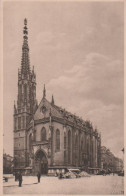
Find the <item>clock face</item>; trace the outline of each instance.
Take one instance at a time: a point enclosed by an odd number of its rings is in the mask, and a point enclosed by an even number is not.
[[[45,106],[42,106],[42,113],[44,114],[46,111],[47,110]]]

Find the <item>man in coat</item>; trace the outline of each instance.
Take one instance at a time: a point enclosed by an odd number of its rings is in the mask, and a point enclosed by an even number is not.
[[[19,187],[23,186],[22,185],[22,180],[23,182],[22,177],[22,175],[20,171],[18,178],[19,182]]]
[[[39,171],[37,175],[38,179],[38,183],[40,183],[40,179],[41,175]]]
[[[19,173],[15,172],[15,181],[19,180],[18,179],[18,174]]]

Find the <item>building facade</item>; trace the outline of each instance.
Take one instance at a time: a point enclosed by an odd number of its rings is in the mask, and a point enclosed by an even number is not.
[[[123,169],[123,160],[119,158],[114,156],[114,155],[109,149],[104,146],[102,146],[101,149],[101,168],[107,171],[116,172],[122,171]]]
[[[3,156],[3,174],[9,174],[13,172],[13,157],[8,154],[4,153]]]
[[[60,169],[64,172],[65,168],[81,168],[92,173],[97,172],[101,166],[101,137],[97,130],[98,129],[94,129],[90,121],[86,121],[57,106],[54,101],[53,95],[50,103],[46,97],[46,90],[44,85],[43,96],[41,102],[37,105],[36,94],[36,76],[34,72],[34,67],[31,72],[30,66],[29,55],[28,36],[27,21],[25,18],[24,23],[24,32],[22,51],[22,55],[21,68],[18,72],[18,94],[17,103],[18,104],[14,103],[14,151],[15,169],[29,170],[33,173],[37,173],[39,171],[43,174],[51,174]]]

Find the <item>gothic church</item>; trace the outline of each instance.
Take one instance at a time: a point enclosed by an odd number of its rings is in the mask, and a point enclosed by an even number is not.
[[[64,172],[68,168],[77,168],[85,170],[91,173],[96,173],[100,169],[101,165],[101,137],[97,130],[93,128],[93,127],[90,121],[86,121],[59,107],[55,104],[53,96],[51,102],[48,101],[46,97],[46,90],[44,85],[43,96],[41,102],[37,105],[36,94],[36,76],[34,72],[34,67],[31,71],[30,67],[28,37],[27,19],[24,20],[22,55],[21,67],[18,71],[18,92],[17,103],[18,104],[14,103],[14,170],[21,170],[26,173],[36,174],[39,170],[43,174],[53,175],[56,172],[60,171]]]

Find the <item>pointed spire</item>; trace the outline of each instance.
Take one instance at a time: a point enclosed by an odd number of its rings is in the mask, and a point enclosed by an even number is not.
[[[23,35],[24,40],[23,47],[24,48],[29,50],[28,43],[27,44],[28,36],[27,37],[28,34],[27,21],[26,17],[24,20],[24,27],[23,31],[24,37]]]
[[[49,116],[50,120],[50,126],[51,124],[52,118],[51,107],[50,110]]]
[[[45,84],[44,85],[43,94],[43,98],[47,97],[46,96],[46,93]]]
[[[15,100],[14,102],[14,111],[15,115],[17,111],[16,109]]]
[[[51,104],[54,105],[54,98],[52,94],[52,99]]]
[[[26,17],[24,20],[24,21],[23,36],[24,34],[23,39],[22,53],[21,68],[22,72],[27,73],[27,71],[31,70],[30,69],[29,53],[28,38],[27,34],[28,35],[27,21]]]

